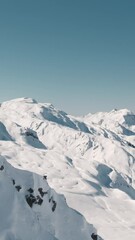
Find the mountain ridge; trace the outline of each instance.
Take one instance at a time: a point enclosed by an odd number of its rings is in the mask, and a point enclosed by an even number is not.
[[[135,229],[135,223],[134,219],[135,209],[135,127],[135,114],[128,110],[114,110],[108,113],[102,113],[92,114],[82,117],[75,117],[55,108],[52,104],[42,104],[30,98],[22,98],[2,103],[0,109],[0,136],[1,156],[15,168],[42,176],[47,176],[47,180],[50,187],[54,189],[57,193],[64,196],[69,207],[80,213],[86,219],[86,223],[90,225],[89,240],[92,233],[98,234],[98,239],[111,240],[126,240],[127,238],[134,239]],[[87,231],[84,231],[87,236],[82,238],[87,240],[88,236]],[[77,237],[75,231],[71,240]],[[62,236],[59,240],[65,240]]]

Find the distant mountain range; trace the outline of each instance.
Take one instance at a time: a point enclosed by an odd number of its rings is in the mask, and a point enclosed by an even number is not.
[[[0,225],[0,240],[99,240],[135,240],[135,127],[135,114],[126,109],[118,110],[115,109],[110,112],[103,112],[77,117],[69,115],[63,111],[58,110],[51,104],[46,103],[42,104],[30,98],[21,98],[1,103],[0,108],[0,214],[1,218]]]

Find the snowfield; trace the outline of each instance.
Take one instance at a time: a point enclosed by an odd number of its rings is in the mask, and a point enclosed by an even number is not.
[[[118,110],[114,110],[108,113],[101,113],[91,114],[81,117],[74,117],[56,109],[53,105],[37,103],[35,100],[28,98],[21,98],[2,103],[0,107],[0,214],[1,218],[0,229],[0,239],[3,240],[72,240],[135,240],[135,129],[135,114],[126,109]]]

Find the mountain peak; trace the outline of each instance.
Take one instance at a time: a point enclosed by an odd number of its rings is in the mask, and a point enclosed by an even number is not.
[[[77,118],[69,115],[63,111],[56,109],[52,104],[44,103],[40,103],[30,98],[20,98],[3,103],[0,108],[0,192],[1,190],[0,199],[1,203],[0,212],[2,218],[0,226],[0,239],[4,240],[13,239],[23,239],[23,232],[25,232],[25,239],[42,240],[45,235],[46,240],[90,240],[94,239],[107,240],[120,240],[134,239],[135,231],[134,224],[135,206],[134,208],[135,194],[135,116],[131,111],[126,109],[116,110],[109,112],[101,112],[94,114],[90,114],[84,117]]]

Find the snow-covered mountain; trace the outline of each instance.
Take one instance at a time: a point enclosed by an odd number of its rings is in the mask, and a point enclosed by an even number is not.
[[[74,117],[56,109],[53,105],[37,103],[34,99],[22,98],[2,103],[0,106],[0,203],[0,214],[1,218],[0,229],[0,239],[3,240],[43,240],[93,240],[122,240],[135,240],[135,129],[135,114],[126,109],[118,110],[114,110],[108,113],[103,113],[89,114],[83,117]]]

